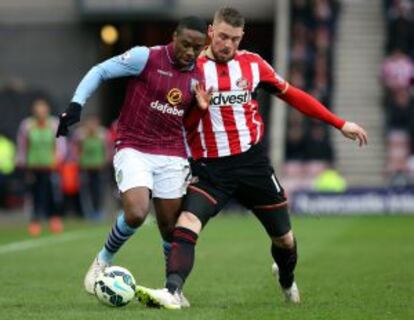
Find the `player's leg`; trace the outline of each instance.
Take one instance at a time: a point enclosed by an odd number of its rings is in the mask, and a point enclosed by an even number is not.
[[[160,307],[168,309],[180,309],[186,306],[183,302],[182,290],[185,282],[191,271],[194,264],[195,252],[195,246],[200,232],[202,228],[203,224],[199,217],[190,212],[185,204],[186,211],[182,212],[177,222],[177,226],[174,228],[170,253],[167,262],[167,275],[166,284],[164,289],[153,289],[137,286],[137,296],[139,301],[149,307]],[[200,196],[190,191],[186,198],[186,203],[192,203],[197,200],[197,206],[204,207],[205,216],[212,215],[215,209],[215,205],[211,203],[202,196]],[[209,220],[206,218],[204,225]]]
[[[157,164],[154,176],[153,200],[158,226],[163,242],[163,249],[165,261],[166,262],[171,248],[172,234],[179,215],[181,211],[182,202],[182,198],[185,194],[188,183],[187,180],[191,176],[189,164],[187,160],[180,157],[170,156],[158,156],[156,159]]]
[[[175,199],[166,199],[154,198],[153,201],[158,226],[163,242],[163,251],[165,260],[166,262],[171,249],[172,236],[174,228],[181,210],[182,202],[182,197]]]
[[[60,186],[60,176],[56,172],[50,171],[47,174],[47,189],[44,189],[44,191],[47,195],[48,199],[46,211],[48,216],[49,222],[49,228],[52,233],[59,233],[63,232],[64,228],[62,219],[63,203],[63,198]]]
[[[104,245],[94,260],[87,273],[84,280],[85,289],[89,293],[93,293],[95,281],[99,273],[107,267],[111,265],[115,255],[123,245],[137,230],[142,224],[144,222],[149,210],[150,200],[149,201],[150,193],[149,188],[141,187],[137,187],[121,193],[121,201],[123,208],[123,213],[119,215],[114,223],[112,228],[108,235]]]
[[[291,226],[286,197],[283,189],[274,174],[272,169],[268,164],[262,163],[254,166],[254,169],[250,168],[246,168],[246,172],[241,172],[242,176],[242,183],[237,191],[237,198],[245,205],[252,210],[263,226],[271,239],[271,253],[276,265],[278,269],[278,280],[288,301],[297,303],[300,299],[296,284],[294,280],[294,272],[297,260],[297,248]],[[252,172],[256,174],[248,174]]]
[[[39,173],[35,171],[30,171],[28,170],[26,174],[26,178],[28,182],[30,190],[32,201],[33,206],[31,214],[30,223],[28,229],[29,234],[32,236],[40,236],[42,229],[40,222],[41,217],[42,213],[42,198],[44,195],[42,191],[42,186]]]
[[[228,168],[223,168],[219,161],[216,165],[215,163],[194,163],[192,168],[193,174],[199,180],[189,186],[187,190],[187,194],[184,200],[182,212],[179,217],[175,228],[173,232],[173,238],[172,249],[168,260],[167,269],[167,276],[166,287],[170,293],[181,292],[184,284],[190,273],[194,265],[195,253],[195,248],[199,234],[210,218],[217,214],[224,206],[232,196],[236,187],[234,176],[230,174]]]
[[[165,261],[165,266],[166,278],[167,276],[168,258],[170,254],[172,246],[173,234],[174,229],[177,222],[178,217],[181,211],[182,203],[182,198],[174,199],[164,199],[154,198],[154,205],[157,218],[157,222],[163,241],[163,250]],[[180,301],[181,303],[181,307],[190,307],[190,303],[181,290],[179,294]]]
[[[190,274],[194,264],[195,252],[195,248],[199,234],[210,218],[220,211],[233,193],[234,187],[225,181],[216,181],[213,187],[208,175],[204,175],[196,169],[192,173],[198,177],[199,181],[189,186],[183,205],[183,211],[178,219],[177,224],[173,231],[172,246],[167,265],[167,277],[165,289],[151,289],[138,286],[137,295],[140,301],[148,306],[160,306],[169,309],[179,309],[183,306],[181,300],[181,295],[184,284]]]
[[[93,262],[85,277],[84,284],[87,292],[93,293],[95,280],[99,273],[101,271],[111,264],[115,255],[122,246],[136,231],[142,224],[148,214],[150,205],[150,191],[152,188],[152,176],[151,169],[144,155],[132,149],[123,149],[114,156],[114,165],[118,187],[121,193],[121,201],[123,209],[123,213],[118,216],[111,230],[108,235],[104,245]]]
[[[294,272],[298,258],[296,241],[290,225],[290,220],[287,207],[287,203],[276,203],[273,205],[261,207],[259,205],[252,210],[265,228],[272,241],[271,248],[271,253],[274,260],[274,265],[272,266],[272,270],[275,276],[276,276],[288,302],[298,303],[300,300],[299,292],[294,277]]]

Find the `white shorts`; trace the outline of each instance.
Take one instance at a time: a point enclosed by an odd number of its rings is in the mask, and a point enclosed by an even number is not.
[[[182,197],[186,192],[187,186],[187,182],[190,178],[190,167],[188,161],[180,157],[174,156],[157,155],[145,153],[139,151],[131,148],[123,148],[114,155],[113,163],[115,170],[115,177],[119,191],[124,192],[135,187],[146,187],[152,191],[152,196],[157,198],[168,199],[173,199]]]

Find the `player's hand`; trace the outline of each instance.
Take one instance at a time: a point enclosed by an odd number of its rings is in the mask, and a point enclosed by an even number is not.
[[[194,90],[195,90],[195,96],[197,100],[199,108],[203,110],[207,110],[210,104],[210,102],[212,95],[213,88],[211,86],[206,92],[203,87],[200,83],[196,83]]]
[[[368,136],[365,130],[361,127],[355,123],[351,122],[346,122],[341,129],[341,133],[346,137],[353,140],[357,140],[359,144],[360,147],[364,145],[367,145],[368,141]]]
[[[70,126],[80,121],[81,111],[82,108],[80,104],[73,102],[71,102],[67,108],[64,113],[62,113],[59,117],[59,123],[58,128],[56,133],[56,137],[63,136],[67,136],[69,129]]]

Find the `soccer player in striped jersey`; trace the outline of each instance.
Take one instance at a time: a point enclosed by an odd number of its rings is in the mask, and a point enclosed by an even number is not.
[[[117,218],[104,245],[94,260],[84,279],[84,285],[87,292],[93,294],[95,281],[99,273],[112,263],[114,256],[120,248],[137,230],[141,226],[149,212],[151,195],[153,201],[160,232],[164,241],[164,250],[169,251],[172,233],[181,208],[182,197],[186,191],[189,168],[183,125],[191,126],[191,120],[187,121],[189,114],[198,114],[200,110],[208,108],[210,96],[202,88],[200,75],[195,65],[197,57],[205,45],[207,26],[204,21],[196,17],[189,17],[181,20],[174,33],[172,42],[164,46],[150,47],[135,47],[123,54],[107,60],[93,67],[82,80],[78,86],[67,110],[61,115],[57,135],[67,135],[69,126],[79,121],[82,108],[88,98],[104,80],[121,77],[130,77],[124,102],[118,122],[115,145],[116,153],[113,160],[116,178],[124,213]]]
[[[247,208],[251,210],[263,225],[271,241],[271,253],[274,261],[273,270],[287,301],[294,303],[300,303],[299,291],[294,278],[294,271],[297,260],[297,248],[288,213],[288,203],[283,189],[277,178],[261,144],[264,129],[263,122],[258,111],[258,103],[252,97],[253,92],[260,86],[308,116],[318,119],[338,129],[345,137],[358,141],[361,146],[367,143],[367,134],[361,127],[354,123],[343,120],[332,113],[313,97],[299,89],[292,86],[279,76],[268,63],[258,55],[247,51],[239,51],[238,47],[243,37],[244,19],[235,8],[222,8],[215,13],[214,20],[208,31],[211,43],[201,54],[198,60],[198,65],[204,75],[206,87],[213,89],[210,106],[203,116],[196,130],[189,135],[189,141],[194,161],[192,168],[194,181],[189,187],[182,211],[173,234],[173,246],[168,260],[166,289],[153,289],[138,287],[137,294],[140,300],[147,305],[157,305],[171,309],[181,309],[180,301],[178,298],[183,286],[193,267],[195,246],[200,232],[210,219],[218,213],[230,199],[234,197]]]

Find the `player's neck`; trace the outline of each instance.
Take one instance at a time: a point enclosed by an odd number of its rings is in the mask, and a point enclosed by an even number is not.
[[[216,60],[212,51],[211,46],[208,46],[205,50],[204,52],[207,58],[208,58],[215,61]]]

